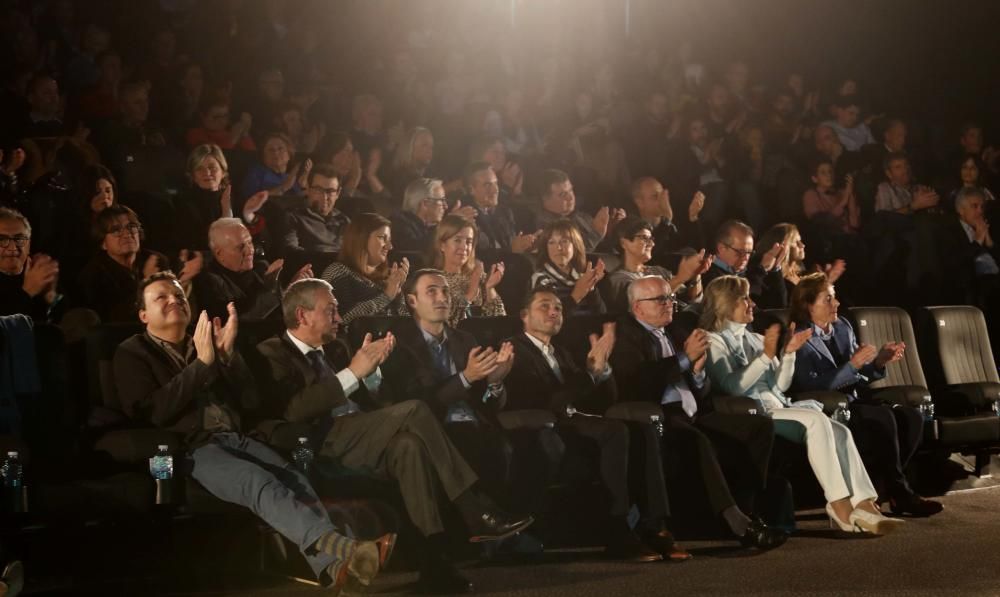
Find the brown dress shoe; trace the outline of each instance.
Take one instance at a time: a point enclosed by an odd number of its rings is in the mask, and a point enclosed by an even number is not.
[[[643,536],[644,543],[661,554],[665,561],[677,563],[689,560],[694,556],[678,545],[670,532],[666,530],[662,530],[656,533]]]
[[[608,543],[605,553],[608,557],[625,561],[641,563],[661,561],[665,558],[660,552],[653,549],[645,544],[633,533],[629,532],[616,537]]]

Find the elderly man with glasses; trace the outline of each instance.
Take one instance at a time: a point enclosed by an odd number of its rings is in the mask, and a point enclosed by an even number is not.
[[[432,240],[437,226],[443,218],[448,207],[442,180],[427,178],[417,178],[408,184],[405,190],[401,209],[391,217],[392,242],[395,249],[406,252],[421,252],[427,250]]]
[[[31,227],[26,217],[14,210],[0,207],[0,315],[25,314],[38,321],[47,321],[50,317],[50,312],[59,299],[56,289],[59,273],[58,261],[45,254],[30,255]]]
[[[750,294],[756,304],[762,308],[782,308],[788,305],[785,282],[780,266],[787,248],[784,244],[775,244],[763,254],[759,260],[750,261],[754,251],[754,233],[752,228],[746,224],[737,220],[728,220],[721,225],[716,238],[715,257],[711,267],[702,277],[703,286],[707,287],[712,280],[723,275],[736,275],[747,279],[750,284]]]
[[[350,222],[350,218],[335,207],[341,193],[341,183],[332,166],[321,164],[311,169],[306,181],[307,185],[306,194],[308,201],[306,206],[290,211],[287,220],[288,227],[284,236],[282,244],[285,256],[298,251],[329,253],[335,253],[340,250],[343,230]]]
[[[769,527],[758,518],[752,517],[754,494],[765,486],[773,436],[773,424],[768,417],[716,412],[709,398],[709,384],[704,370],[708,345],[706,331],[697,329],[685,338],[675,336],[676,330],[671,328],[675,297],[668,283],[659,276],[650,276],[633,281],[628,290],[630,313],[618,319],[614,346],[610,359],[619,396],[627,396],[629,400],[647,401],[661,406],[665,428],[664,445],[686,478],[700,478],[713,513],[719,516],[744,546],[764,550],[780,546],[787,539],[783,532]]]

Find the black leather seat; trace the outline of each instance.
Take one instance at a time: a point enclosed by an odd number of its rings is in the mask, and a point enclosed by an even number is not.
[[[409,317],[395,316],[366,316],[355,319],[348,327],[348,341],[351,348],[355,350],[361,347],[366,333],[371,333],[374,340],[381,338],[392,328],[410,319]]]
[[[521,321],[514,317],[473,317],[463,320],[459,323],[458,328],[473,335],[482,346],[490,346],[495,349],[499,347],[502,342],[521,332],[523,327]]]

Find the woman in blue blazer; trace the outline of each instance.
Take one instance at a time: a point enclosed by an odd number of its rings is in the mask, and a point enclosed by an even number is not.
[[[834,288],[825,274],[817,273],[801,277],[791,296],[790,319],[801,329],[811,329],[813,334],[796,355],[792,391],[826,390],[844,392],[850,405],[851,417],[849,425],[867,469],[882,497],[890,499],[893,513],[929,516],[941,511],[941,504],[921,497],[911,490],[903,470],[921,443],[923,431],[923,416],[913,407],[884,403],[868,396],[868,383],[886,377],[886,366],[901,359],[905,348],[903,342],[889,342],[879,349],[865,344],[859,345],[852,327],[846,319],[838,316],[839,302],[836,298]]]

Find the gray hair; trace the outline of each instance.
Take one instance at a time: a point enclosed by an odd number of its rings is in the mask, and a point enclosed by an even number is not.
[[[227,230],[238,228],[247,229],[239,218],[231,217],[224,217],[216,220],[209,226],[208,237],[209,246],[212,251],[218,248],[219,242],[219,236]]]
[[[637,296],[638,290],[638,283],[644,280],[657,279],[664,281],[667,285],[668,291],[672,290],[669,284],[662,276],[656,275],[646,275],[635,279],[630,282],[627,288],[627,298],[629,306],[629,312],[633,311],[632,306],[638,298]]]
[[[26,228],[26,234],[30,239],[31,235],[31,227],[27,218],[18,211],[10,208],[0,207],[0,221],[18,221]]]
[[[324,280],[315,278],[304,278],[293,283],[287,288],[282,297],[282,314],[284,323],[287,329],[293,330],[298,328],[297,310],[300,308],[304,310],[313,310],[316,305],[316,292],[323,290],[332,292],[332,286]]]
[[[430,196],[433,189],[439,186],[443,188],[443,181],[439,179],[423,178],[418,178],[409,183],[405,190],[402,205],[402,210],[415,214],[419,210],[420,204]]]
[[[954,204],[956,211],[960,211],[968,201],[973,198],[978,197],[985,200],[985,193],[983,189],[977,186],[972,187],[964,187],[959,190],[956,196]]]

